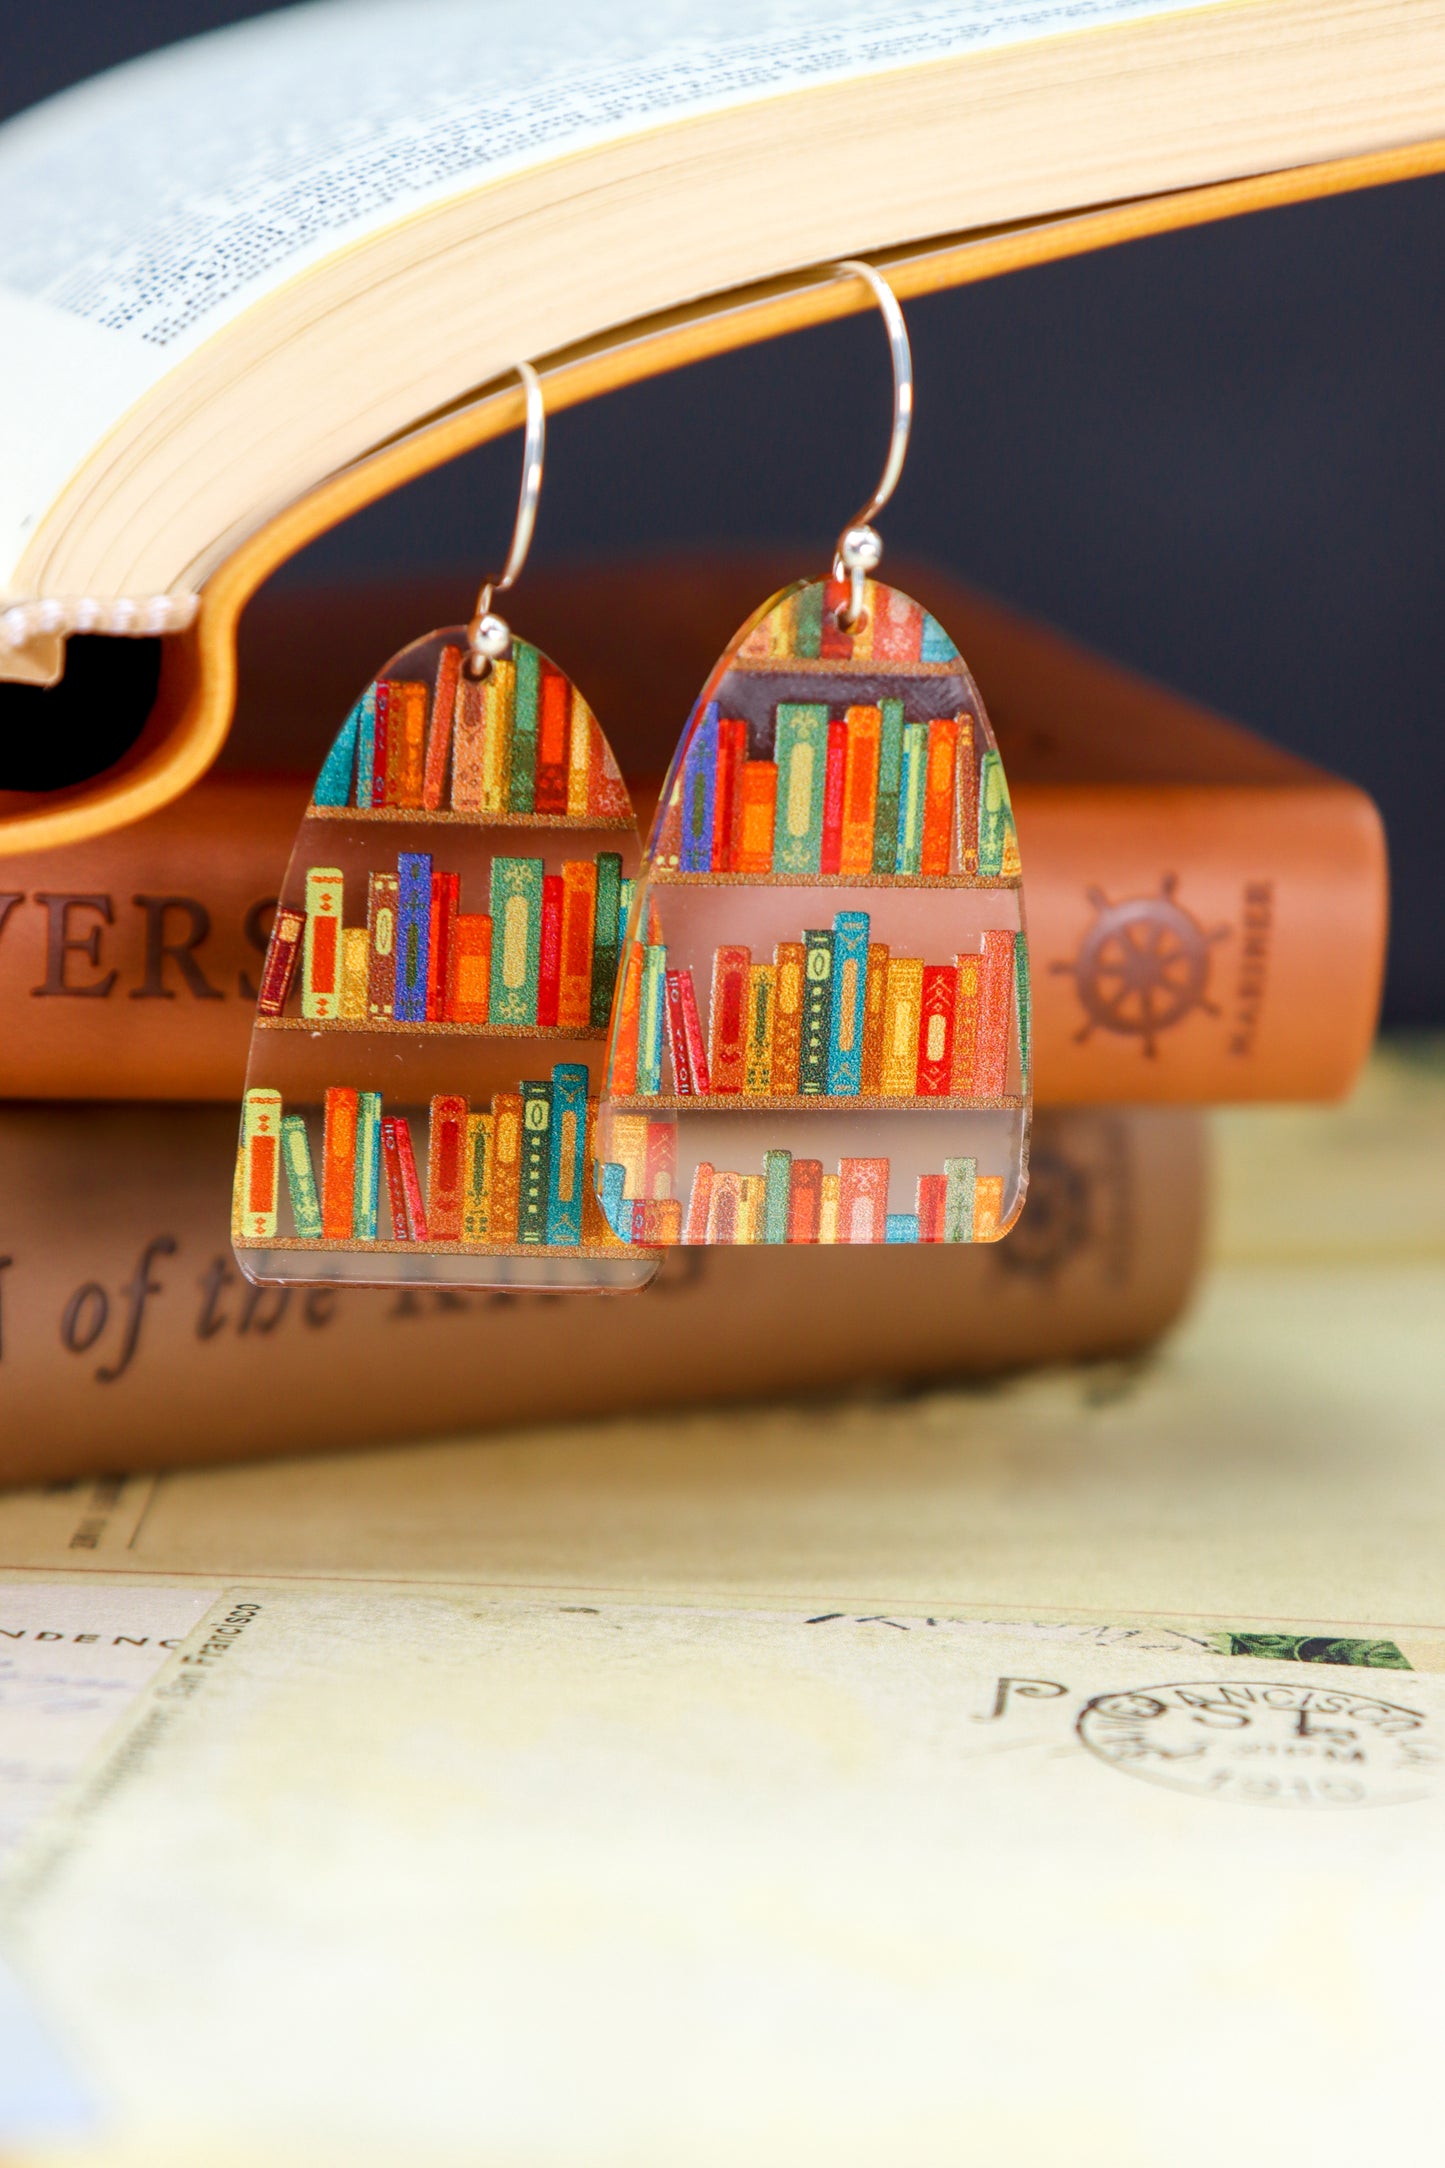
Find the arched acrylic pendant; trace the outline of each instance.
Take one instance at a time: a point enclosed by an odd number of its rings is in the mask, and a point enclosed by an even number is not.
[[[985,1242],[1005,1233],[1024,1201],[1029,1100],[1029,987],[1016,835],[1000,758],[975,684],[951,641],[917,603],[881,583],[867,583],[864,614],[851,634],[836,622],[846,583],[794,585],[764,607],[719,661],[685,730],[663,793],[624,950],[598,1128],[598,1185],[610,1224],[623,1239],[653,1244]]]
[[[602,1215],[591,1175],[595,1083],[639,858],[634,812],[611,751],[589,708],[564,674],[519,638],[480,682],[464,673],[465,629],[432,633],[395,656],[349,714],[326,760],[298,835],[271,933],[251,1047],[233,1203],[233,1246],[247,1276],[265,1282],[343,1281],[518,1288],[639,1288],[653,1276],[657,1260],[617,1240]]]

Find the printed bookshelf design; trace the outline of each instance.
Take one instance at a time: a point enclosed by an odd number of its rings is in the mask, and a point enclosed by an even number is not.
[[[834,1238],[776,1232],[794,1221],[775,1196],[769,1236],[736,1232],[753,1224],[736,1200],[785,1164],[851,1189],[838,1240],[989,1240],[1008,1229],[1023,1199],[1029,1083],[1029,980],[1017,837],[1003,767],[977,688],[948,636],[915,601],[869,582],[862,621],[850,634],[837,625],[844,583],[799,585],[775,599],[718,663],[686,728],[664,789],[621,962],[599,1126],[599,1178],[618,1234],[651,1243]],[[666,1192],[631,1187],[635,1156],[619,1144],[639,1117],[674,1129],[673,1170]],[[851,1209],[860,1168],[868,1170],[870,1213]],[[894,1122],[907,1122],[906,1143],[888,1148]],[[834,1124],[824,1145],[812,1126],[820,1116]],[[939,1202],[951,1179],[956,1209]]]
[[[247,1085],[233,1237],[241,1267],[257,1280],[437,1281],[483,1287],[642,1286],[656,1259],[626,1253],[607,1229],[592,1183],[593,1061],[605,1037],[639,864],[630,803],[611,751],[582,697],[542,654],[519,640],[480,682],[467,678],[462,630],[430,634],[395,658],[349,713],[323,766],[296,841],[263,967]]]

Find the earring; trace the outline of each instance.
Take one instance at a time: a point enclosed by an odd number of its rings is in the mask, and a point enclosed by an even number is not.
[[[271,932],[251,1044],[233,1202],[233,1242],[241,1270],[254,1282],[440,1283],[481,1288],[626,1289],[646,1285],[658,1261],[613,1235],[593,1187],[594,1057],[601,1052],[640,855],[633,809],[611,749],[582,695],[546,656],[511,632],[492,604],[518,577],[530,543],[543,471],[546,414],[536,372],[519,364],[527,408],[522,483],[511,549],[503,572],[483,585],[470,624],[431,632],[393,656],[347,716],[323,765],[297,838]]]
[[[896,296],[871,265],[849,261],[835,272],[865,280],[885,317],[894,368],[893,433],[881,482],[837,544],[832,580],[795,583],[761,607],[719,659],[684,729],[661,797],[625,942],[598,1123],[597,1183],[610,1226],[622,1240],[650,1244],[970,1242],[996,1239],[1014,1222],[1025,1195],[1030,1094],[1029,983],[1016,834],[1002,764],[979,692],[953,642],[917,602],[874,578],[883,548],[871,521],[892,494],[906,454],[913,406],[910,344]]]

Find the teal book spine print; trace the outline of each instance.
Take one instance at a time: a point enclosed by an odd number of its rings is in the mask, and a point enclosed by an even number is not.
[[[826,705],[785,703],[778,705],[776,726],[777,800],[774,854],[774,868],[781,873],[817,873],[820,867],[825,790],[828,711]]]

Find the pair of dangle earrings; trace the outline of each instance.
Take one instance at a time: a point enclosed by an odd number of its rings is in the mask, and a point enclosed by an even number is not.
[[[535,521],[546,439],[542,388],[526,363],[523,477],[512,547],[502,573],[483,586],[470,624],[431,632],[392,657],[341,725],[303,819],[273,923],[251,1045],[231,1217],[237,1261],[251,1280],[614,1291],[643,1288],[673,1245],[969,1243],[1005,1234],[1024,1202],[1029,1104],[1029,980],[1017,841],[1002,764],[979,693],[954,644],[922,606],[874,578],[882,549],[871,521],[893,493],[907,450],[913,407],[909,340],[896,296],[872,266],[850,261],[837,272],[866,281],[885,316],[894,367],[893,435],[879,488],[839,539],[831,579],[795,582],[759,608],[716,663],[681,733],[644,853],[619,762],[578,687],[492,608],[521,572]]]

